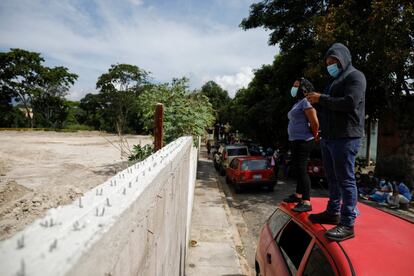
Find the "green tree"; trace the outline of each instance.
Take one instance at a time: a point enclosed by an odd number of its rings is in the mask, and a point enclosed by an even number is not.
[[[105,116],[108,112],[106,110],[106,104],[101,94],[93,94],[89,93],[84,96],[80,101],[79,106],[79,110],[76,115],[76,119],[80,124],[84,124],[92,127],[96,130],[103,130],[110,129],[110,126],[105,126]]]
[[[35,53],[19,49],[11,49],[11,51],[6,53],[1,51],[0,56],[0,80],[2,88],[2,94],[6,91],[12,91],[13,95],[23,106],[30,121],[31,128],[33,126],[33,119],[30,115],[32,110],[30,110],[34,91],[39,82],[39,73],[41,68],[41,64],[44,60],[39,53]]]
[[[107,73],[102,74],[98,79],[96,86],[100,91],[101,104],[104,109],[104,115],[106,123],[109,123],[109,130],[115,130],[119,133],[123,133],[130,130],[132,128],[136,130],[137,126],[128,125],[128,120],[132,121],[133,124],[140,123],[135,120],[140,114],[139,106],[136,100],[148,83],[147,78],[149,73],[139,68],[138,66],[126,64],[116,64],[111,66]]]
[[[250,13],[248,18],[243,19],[241,27],[245,29],[263,27],[271,31],[268,44],[279,44],[281,49],[281,55],[290,59],[295,71],[311,78],[319,89],[322,89],[322,83],[326,83],[326,76],[323,60],[323,56],[327,48],[334,42],[341,42],[348,46],[353,54],[353,63],[365,73],[368,84],[366,98],[366,110],[368,117],[368,126],[372,120],[379,119],[381,124],[381,116],[402,106],[408,106],[411,101],[413,87],[411,81],[414,77],[414,28],[414,5],[413,1],[394,0],[386,1],[354,0],[332,1],[297,1],[267,0],[251,5]],[[405,118],[412,118],[412,109],[407,112],[399,113],[397,120],[402,140],[401,148],[406,148],[408,144],[412,144],[414,135],[412,121]],[[405,151],[403,158],[408,167],[412,168],[412,151]],[[407,171],[408,182],[413,182],[414,173],[412,169]],[[377,154],[381,157],[381,145]],[[276,70],[285,70],[281,68]]]
[[[31,52],[20,49],[12,49],[8,52],[0,52],[0,84],[2,88],[2,93],[12,93],[11,97],[21,104],[24,108],[30,122],[30,126],[34,127],[34,117],[43,118],[48,125],[52,123],[46,120],[51,118],[51,109],[56,110],[60,108],[64,97],[77,78],[77,74],[69,73],[68,68],[62,67],[49,68],[42,65],[43,59],[39,53]],[[38,107],[34,106],[35,102],[42,105]],[[45,105],[49,108],[44,109]],[[31,115],[33,109],[33,117]]]
[[[168,143],[182,136],[187,135],[200,136],[204,134],[205,128],[213,123],[214,119],[212,106],[206,96],[199,93],[191,93],[188,89],[188,81],[185,77],[181,79],[174,79],[172,83],[156,84],[152,85],[141,94],[139,98],[139,103],[143,111],[144,127],[150,132],[154,127],[154,119],[155,105],[158,103],[164,103],[164,141]]]
[[[33,90],[32,107],[35,121],[37,126],[57,128],[62,128],[64,123],[66,120],[69,113],[69,105],[64,97],[67,96],[69,89],[74,83],[78,76],[76,74],[70,73],[67,68],[63,67],[48,68],[43,66],[40,70],[39,83],[38,87]]]
[[[208,98],[210,103],[211,103],[216,115],[216,121],[223,123],[225,123],[225,116],[226,118],[225,112],[227,111],[227,107],[229,104],[231,100],[229,96],[227,91],[221,88],[218,84],[213,81],[207,81],[202,87],[200,93]]]

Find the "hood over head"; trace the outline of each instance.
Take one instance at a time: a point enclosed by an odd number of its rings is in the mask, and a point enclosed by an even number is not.
[[[330,56],[334,57],[338,59],[341,65],[343,70],[346,70],[352,63],[351,53],[347,47],[341,43],[334,43],[328,50],[325,55],[324,59],[325,61],[328,56]]]

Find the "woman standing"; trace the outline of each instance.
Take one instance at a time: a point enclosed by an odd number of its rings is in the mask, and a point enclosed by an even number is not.
[[[286,202],[297,202],[297,204],[292,210],[296,212],[306,212],[312,210],[310,199],[310,188],[311,184],[309,176],[306,169],[307,163],[311,150],[314,146],[314,141],[319,139],[318,135],[319,123],[317,116],[316,111],[306,99],[306,94],[314,90],[313,86],[309,81],[304,78],[295,81],[291,90],[291,96],[298,100],[297,101],[288,113],[289,124],[288,125],[288,133],[292,154],[292,164],[296,174],[297,182],[296,193],[289,196],[289,197],[283,200]]]

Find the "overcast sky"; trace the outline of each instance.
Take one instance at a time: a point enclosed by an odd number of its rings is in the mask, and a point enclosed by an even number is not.
[[[238,27],[242,19],[248,15],[249,7],[253,0],[152,0],[124,0],[120,1],[98,0],[0,0],[0,51],[7,51],[11,48],[20,48],[41,53],[47,66],[67,66],[70,71],[79,75],[78,80],[70,92],[69,99],[78,100],[88,93],[95,91],[97,77],[108,70],[111,64],[122,63],[134,64],[151,73],[152,81],[157,82],[169,82],[172,78],[187,76],[190,80],[191,88],[200,88],[207,80],[214,80],[233,96],[238,88],[246,86],[253,76],[252,70],[259,68],[263,64],[271,64],[278,51],[277,47],[267,45],[268,35],[263,29],[257,29],[245,31]]]

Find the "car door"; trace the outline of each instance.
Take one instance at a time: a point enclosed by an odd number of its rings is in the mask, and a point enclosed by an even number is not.
[[[280,250],[276,243],[276,239],[281,230],[289,221],[291,217],[280,209],[277,209],[272,215],[268,221],[269,228],[272,234],[272,240],[267,247],[265,252],[262,257],[262,263],[260,267],[263,275],[288,275],[290,274]]]
[[[235,179],[235,174],[237,173],[238,165],[238,161],[237,159],[233,159],[229,166],[226,170],[227,176],[231,181],[234,181]]]
[[[294,220],[290,220],[278,235],[273,243],[269,246],[267,258],[271,259],[271,266],[267,267],[265,275],[297,275],[302,260],[312,240],[312,236],[306,231],[296,222]]]

